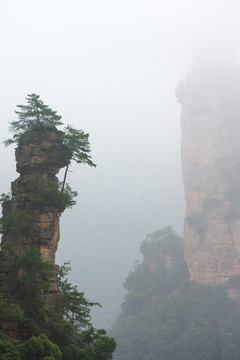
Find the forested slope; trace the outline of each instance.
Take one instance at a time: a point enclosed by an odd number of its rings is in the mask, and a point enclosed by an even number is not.
[[[172,228],[168,227],[148,235],[141,245],[140,250],[143,255],[143,261],[135,266],[128,276],[124,285],[127,291],[122,307],[122,311],[111,330],[111,335],[115,337],[117,344],[114,360],[217,360],[235,360],[240,358],[240,306],[228,297],[227,289],[228,285],[214,287],[209,285],[202,285],[189,281],[189,276],[186,264],[183,258],[183,241]],[[236,278],[233,285],[239,287],[239,279]]]

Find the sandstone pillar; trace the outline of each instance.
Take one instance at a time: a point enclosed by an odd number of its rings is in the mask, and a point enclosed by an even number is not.
[[[240,128],[240,75],[237,68],[222,68],[217,71],[212,67],[208,72],[206,68],[196,70],[186,77],[177,90],[178,99],[182,107],[181,121],[182,139],[182,166],[186,203],[186,213],[184,229],[184,241],[185,257],[189,270],[191,279],[205,284],[221,284],[230,279],[240,276]],[[237,291],[232,290],[232,296],[235,296]]]
[[[11,186],[12,194],[11,198],[3,203],[3,223],[2,250],[0,256],[0,284],[2,287],[2,292],[8,292],[8,284],[12,274],[15,259],[24,253],[25,249],[35,246],[40,252],[42,259],[52,265],[53,269],[57,269],[55,262],[55,254],[57,249],[59,238],[59,218],[65,207],[60,204],[55,202],[52,196],[51,188],[56,189],[58,182],[56,175],[60,169],[68,164],[71,157],[71,153],[61,140],[61,132],[52,128],[45,128],[28,131],[21,137],[19,145],[16,151],[17,170],[20,174],[19,178],[14,181]],[[45,297],[48,306],[52,307],[54,303],[54,296],[58,294],[57,275],[51,281],[50,288]],[[45,191],[49,186],[49,194]]]

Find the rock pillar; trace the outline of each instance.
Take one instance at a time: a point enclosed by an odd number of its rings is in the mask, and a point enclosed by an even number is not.
[[[63,144],[61,137],[62,133],[56,129],[50,128],[45,128],[25,132],[21,138],[16,153],[17,171],[21,174],[12,184],[11,188],[12,192],[12,196],[3,203],[2,231],[3,233],[1,246],[2,250],[0,256],[0,283],[2,286],[2,292],[8,292],[8,285],[12,275],[14,261],[23,254],[26,249],[34,246],[40,251],[42,260],[51,264],[56,273],[55,256],[59,239],[59,218],[65,206],[55,199],[58,184],[58,180],[56,176],[60,169],[68,164],[71,158],[71,154],[67,147]],[[50,290],[44,295],[48,307],[54,307],[54,299],[58,292],[57,276],[56,275],[51,279]]]
[[[215,72],[213,67],[210,73],[205,69],[199,69],[186,77],[177,90],[178,99],[182,107],[181,121],[182,139],[182,166],[186,203],[186,213],[184,229],[184,241],[185,257],[189,270],[191,279],[205,284],[220,284],[230,280],[235,283],[240,275],[240,139],[240,74],[236,68],[223,68]],[[239,295],[237,289],[231,288],[229,291],[233,297]]]

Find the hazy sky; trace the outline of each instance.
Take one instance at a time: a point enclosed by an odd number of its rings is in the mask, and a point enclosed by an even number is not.
[[[68,178],[71,187],[79,193],[77,206],[62,215],[58,260],[59,264],[72,258],[72,278],[91,300],[100,301],[104,306],[98,317],[99,326],[105,326],[106,317],[110,318],[121,302],[122,283],[138,255],[139,245],[147,233],[171,224],[178,232],[182,232],[184,212],[184,198],[181,174],[180,151],[180,107],[176,100],[175,89],[178,83],[191,68],[192,55],[210,53],[212,49],[212,39],[217,39],[219,45],[239,42],[239,6],[238,1],[150,0],[70,0],[66,1],[52,0],[37,2],[33,0],[0,0],[0,37],[1,41],[0,100],[1,141],[8,137],[8,122],[16,119],[14,112],[16,105],[25,103],[26,95],[34,92],[40,95],[42,100],[61,115],[63,122],[90,133],[93,160],[98,164],[96,169],[73,165]],[[5,149],[2,144],[0,153],[2,168],[0,179],[1,192],[8,192],[11,182],[16,178],[13,147]],[[106,303],[106,297],[113,307]]]

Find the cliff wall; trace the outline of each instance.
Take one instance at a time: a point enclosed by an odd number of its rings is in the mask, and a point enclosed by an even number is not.
[[[184,240],[185,258],[187,262],[191,279],[202,283],[219,284],[240,275],[240,140],[239,136],[240,132],[240,77],[238,69],[227,69],[221,73],[193,73],[187,76],[177,90],[178,99],[182,107],[181,121],[182,137],[182,165],[186,204],[186,213],[184,229]],[[236,289],[228,289],[233,297],[239,295]]]
[[[9,284],[13,275],[14,267],[14,261],[29,247],[36,247],[41,253],[42,260],[51,264],[56,274],[55,255],[59,239],[59,218],[64,208],[64,204],[56,200],[58,184],[58,180],[55,175],[59,172],[60,168],[65,167],[69,162],[71,154],[66,146],[62,143],[61,136],[61,132],[52,128],[28,131],[21,137],[19,145],[15,152],[17,165],[17,171],[21,174],[12,184],[11,188],[12,192],[11,198],[6,200],[3,205],[2,230],[3,234],[1,243],[2,249],[0,260],[0,279],[1,291],[5,293],[9,291]],[[51,280],[49,291],[44,296],[48,306],[53,307],[58,295],[57,274]]]

